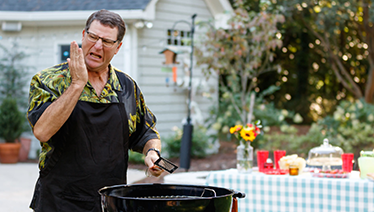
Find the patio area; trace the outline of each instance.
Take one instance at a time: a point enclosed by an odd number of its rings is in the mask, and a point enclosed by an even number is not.
[[[32,197],[35,184],[38,177],[38,172],[39,172],[37,163],[28,163],[6,164],[0,164],[0,211],[13,212],[22,212],[33,211],[29,207],[30,202]],[[128,169],[128,183],[130,184],[145,178],[144,171],[140,170],[132,169]]]

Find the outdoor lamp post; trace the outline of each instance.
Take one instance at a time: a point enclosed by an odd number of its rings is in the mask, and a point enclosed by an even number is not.
[[[186,122],[183,127],[183,134],[181,142],[180,155],[180,168],[186,169],[187,171],[190,167],[190,163],[191,151],[192,142],[193,126],[191,122],[191,93],[192,79],[193,61],[194,43],[195,21],[197,14],[193,14],[195,15],[192,15],[192,24],[184,20],[182,20],[175,22],[171,30],[173,32],[176,25],[181,22],[185,23],[189,25],[191,29],[191,35],[190,33],[191,38],[191,42],[190,63],[190,67],[188,91],[188,110]]]

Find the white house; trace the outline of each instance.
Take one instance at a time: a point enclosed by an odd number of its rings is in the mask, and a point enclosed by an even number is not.
[[[158,126],[161,136],[170,134],[174,126],[181,128],[183,124],[182,122],[187,116],[187,105],[190,57],[190,44],[189,39],[193,14],[197,14],[195,23],[213,21],[215,25],[225,24],[228,14],[233,11],[228,0],[88,0],[1,0],[0,5],[0,44],[9,47],[15,42],[26,53],[30,56],[24,61],[34,68],[30,73],[30,78],[36,72],[64,61],[69,55],[69,46],[71,41],[75,40],[80,43],[85,21],[92,12],[102,9],[107,9],[119,13],[127,24],[127,31],[120,51],[114,58],[111,64],[132,76],[139,84],[145,96],[146,102],[158,120]],[[198,67],[193,67],[192,117],[196,123],[206,118],[208,109],[217,99],[217,82],[214,78],[206,82]],[[163,72],[165,57],[159,52],[167,47],[176,48],[184,53],[177,55],[177,85],[173,84],[172,73]],[[201,35],[204,29],[196,27],[195,41]],[[213,100],[205,99],[204,95],[208,90]],[[30,157],[35,156],[32,151]]]

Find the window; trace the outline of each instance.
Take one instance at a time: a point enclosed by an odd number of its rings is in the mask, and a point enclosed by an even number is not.
[[[68,57],[69,59],[70,55],[70,45],[61,45],[60,48],[60,63],[66,62],[67,60]],[[81,48],[81,44],[79,44],[80,49]]]
[[[174,30],[168,29],[167,34],[167,43],[168,45],[181,46],[188,46],[190,45],[190,41],[191,33],[190,31]]]

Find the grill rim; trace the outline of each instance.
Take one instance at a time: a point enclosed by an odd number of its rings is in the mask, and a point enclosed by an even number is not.
[[[187,184],[171,184],[155,183],[151,183],[149,184],[132,184],[128,185],[128,184],[109,186],[104,187],[98,191],[100,195],[107,197],[118,198],[123,200],[142,201],[183,201],[210,200],[220,198],[224,198],[228,197],[233,198],[231,197],[237,193],[234,190],[230,189],[212,186],[197,185]],[[144,187],[154,187],[158,186],[163,187],[172,187],[189,188],[212,189],[215,191],[218,190],[224,190],[228,192],[228,194],[212,196],[204,197],[196,196],[185,198],[164,198],[160,199],[152,198],[142,198],[130,196],[123,196],[106,194],[102,193],[105,191],[114,190],[122,188],[129,188]]]

